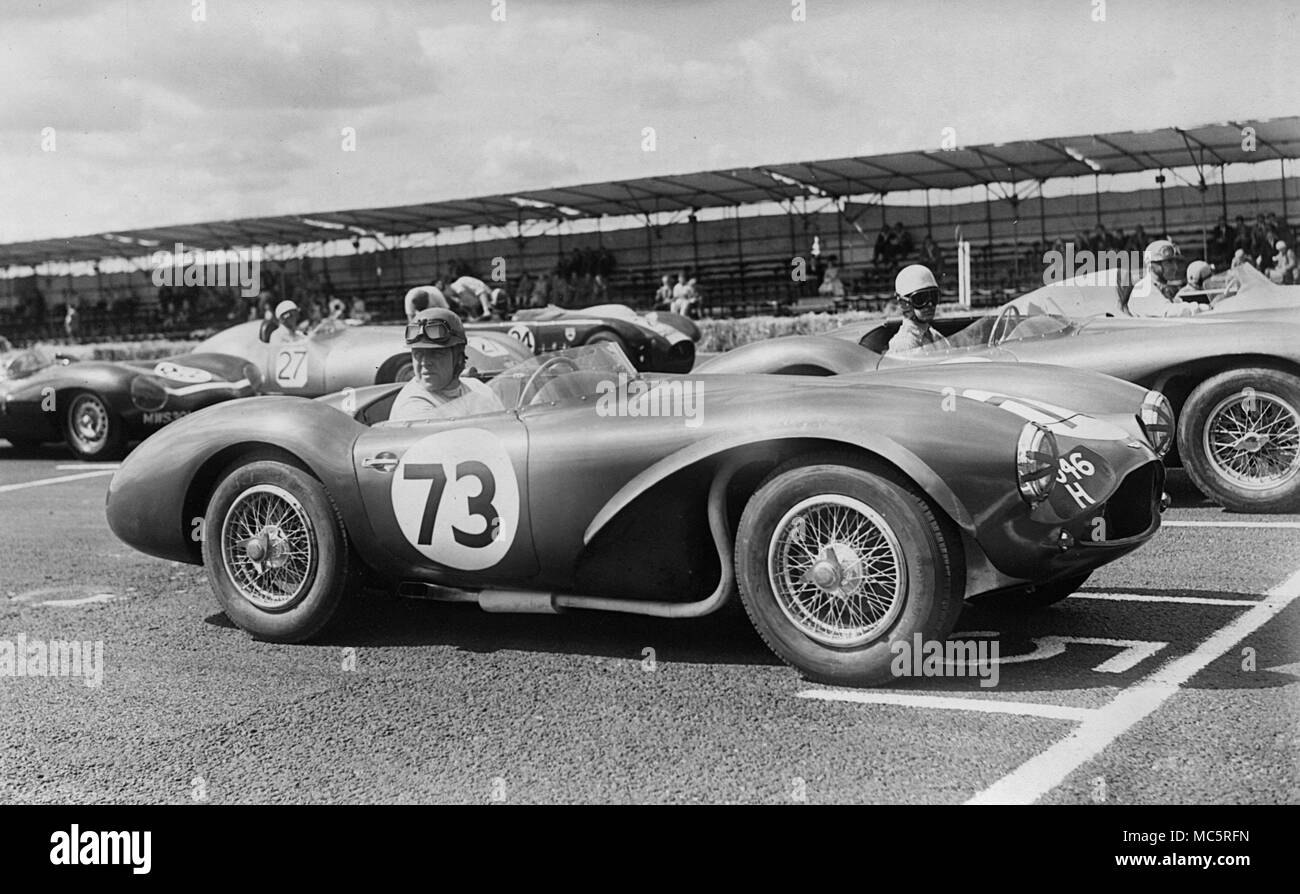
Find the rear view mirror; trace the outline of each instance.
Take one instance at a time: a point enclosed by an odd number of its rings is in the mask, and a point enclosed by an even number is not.
[[[264,319],[261,324],[258,335],[260,342],[269,344],[271,335],[276,327],[276,321],[269,319]]]

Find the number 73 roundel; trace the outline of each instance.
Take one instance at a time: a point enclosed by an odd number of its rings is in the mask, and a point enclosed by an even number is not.
[[[520,514],[519,489],[511,459],[498,438],[486,430],[473,428],[437,433],[415,443],[402,458],[392,480],[391,497],[394,514],[405,537],[422,555],[444,566],[464,570],[480,570],[494,566],[504,558],[516,535]]]

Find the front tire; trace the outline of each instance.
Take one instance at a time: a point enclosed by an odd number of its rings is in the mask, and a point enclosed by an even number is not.
[[[112,413],[103,397],[92,391],[75,391],[68,396],[62,419],[62,426],[65,442],[78,459],[85,461],[121,459],[124,455],[126,443],[123,421]]]
[[[1300,510],[1300,376],[1268,368],[1247,368],[1223,372],[1207,380],[1193,390],[1182,410],[1178,425],[1178,448],[1188,474],[1199,489],[1230,511],[1261,513],[1293,512]]]
[[[763,639],[778,656],[813,680],[839,685],[868,686],[892,682],[893,643],[911,641],[919,633],[924,641],[944,641],[956,623],[964,596],[964,573],[953,537],[918,493],[891,480],[856,467],[850,458],[825,462],[795,461],[776,469],[760,486],[742,512],[735,552],[738,583],[744,608]]]
[[[225,613],[234,624],[261,640],[290,643],[307,641],[335,619],[354,585],[355,562],[339,512],[322,484],[303,470],[279,461],[257,461],[233,468],[215,488],[204,520],[203,557],[209,581]]]

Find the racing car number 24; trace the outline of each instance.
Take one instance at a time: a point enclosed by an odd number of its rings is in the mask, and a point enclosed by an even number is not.
[[[402,458],[392,480],[391,500],[395,517],[407,541],[424,556],[442,565],[463,570],[482,570],[496,565],[505,557],[514,539],[518,525],[520,496],[514,468],[507,452],[494,434],[480,428],[436,433],[415,443]]]

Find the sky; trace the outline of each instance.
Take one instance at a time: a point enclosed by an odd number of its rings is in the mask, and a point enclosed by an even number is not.
[[[29,0],[0,8],[0,242],[230,218],[406,204],[600,180],[937,147],[949,126],[962,144],[1300,114],[1300,5],[1291,0],[1237,2],[1096,0],[970,3],[893,0],[661,0],[654,2],[495,0],[274,0]]]

